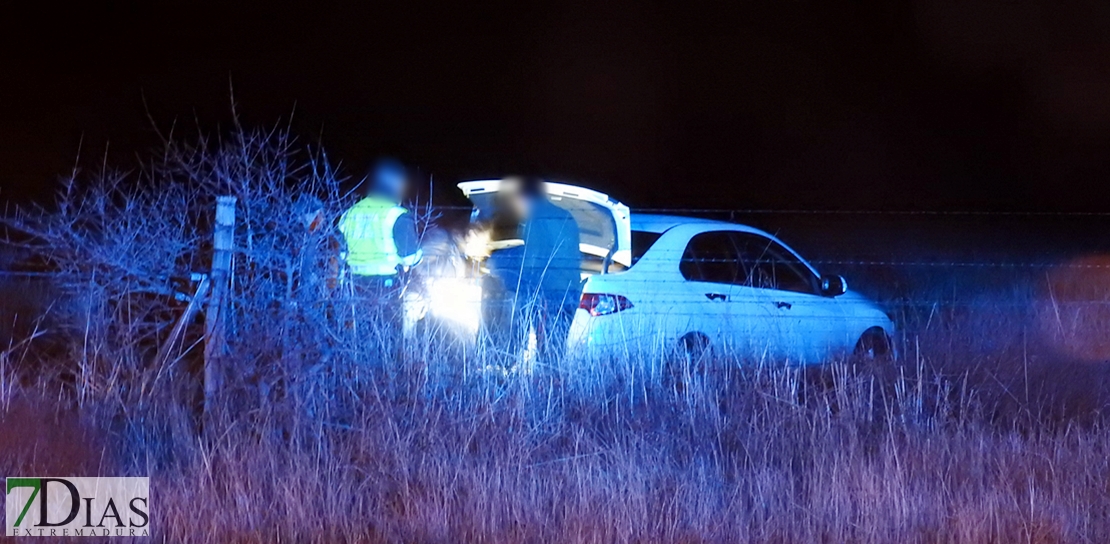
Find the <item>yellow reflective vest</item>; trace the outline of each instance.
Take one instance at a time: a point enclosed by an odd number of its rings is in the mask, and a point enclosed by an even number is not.
[[[397,273],[399,267],[408,267],[414,265],[419,259],[419,253],[406,257],[399,256],[393,233],[395,223],[403,214],[408,213],[406,209],[380,197],[371,196],[361,200],[342,215],[339,224],[339,229],[345,239],[347,251],[346,262],[352,274],[366,276],[391,276]]]

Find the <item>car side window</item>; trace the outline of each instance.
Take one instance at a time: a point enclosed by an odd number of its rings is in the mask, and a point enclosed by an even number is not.
[[[766,237],[750,233],[735,232],[732,237],[739,253],[741,283],[752,287],[796,292],[810,294],[818,294],[817,278],[805,264],[801,262],[796,256],[780,244]]]
[[[680,270],[684,278],[690,281],[733,284],[739,282],[739,255],[729,233],[725,230],[698,234],[691,238],[683,254],[680,264]]]
[[[632,250],[632,264],[634,265],[640,260],[662,235],[659,233],[633,230],[631,234]]]

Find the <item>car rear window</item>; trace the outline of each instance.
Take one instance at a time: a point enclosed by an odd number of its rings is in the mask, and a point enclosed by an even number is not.
[[[632,265],[636,264],[640,259],[652,246],[661,236],[661,233],[650,232],[646,231],[637,231],[633,230],[631,234],[632,248],[631,247],[632,257]]]

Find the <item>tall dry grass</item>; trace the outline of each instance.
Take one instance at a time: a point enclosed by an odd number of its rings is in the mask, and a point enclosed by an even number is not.
[[[152,531],[164,542],[1106,542],[1110,536],[1110,439],[1102,417],[1101,366],[1053,351],[1071,329],[1042,334],[1046,316],[1064,316],[1032,288],[974,301],[938,298],[935,309],[902,306],[901,360],[879,365],[840,360],[820,369],[800,369],[717,354],[703,372],[664,373],[669,352],[538,365],[530,372],[501,373],[502,355],[447,343],[439,330],[413,340],[404,358],[393,358],[365,323],[354,324],[359,302],[315,273],[327,267],[328,233],[305,228],[305,205],[331,219],[346,203],[333,169],[281,130],[238,131],[228,138],[172,143],[136,179],[100,174],[101,183],[74,182],[57,209],[32,211],[7,220],[41,241],[36,249],[55,265],[63,298],[52,310],[51,328],[30,343],[12,342],[0,352],[0,475],[149,475],[152,480]],[[225,385],[208,415],[199,413],[198,323],[165,361],[154,357],[183,305],[170,297],[176,279],[205,266],[210,203],[225,192],[241,199]],[[1036,387],[1058,380],[1070,387]]]
[[[550,369],[509,379],[478,373],[466,379],[453,370],[458,360],[413,361],[394,372],[370,372],[354,390],[322,391],[357,403],[331,413],[306,413],[294,405],[221,412],[200,431],[192,411],[169,404],[137,413],[111,405],[73,408],[27,389],[5,390],[4,436],[20,438],[4,445],[4,474],[24,474],[35,469],[90,474],[150,474],[154,493],[152,526],[156,535],[173,542],[430,542],[434,541],[671,542],[712,541],[799,542],[1098,542],[1110,537],[1110,437],[1101,423],[1044,425],[1018,420],[1000,421],[975,397],[977,384],[921,373],[838,364],[817,373],[779,367],[737,366],[723,359],[717,371],[672,384],[646,373],[622,379],[604,371]]]

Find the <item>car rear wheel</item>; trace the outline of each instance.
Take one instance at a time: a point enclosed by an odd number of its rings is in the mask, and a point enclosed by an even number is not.
[[[673,354],[665,363],[665,378],[669,381],[677,384],[684,383],[695,376],[704,374],[707,360],[711,350],[709,338],[700,332],[691,332],[681,337],[678,341]]]
[[[679,341],[679,349],[682,356],[690,360],[701,360],[706,356],[709,350],[710,344],[708,337],[701,333],[694,332],[684,335]]]
[[[888,362],[893,360],[893,352],[891,339],[882,328],[875,327],[867,330],[861,336],[856,345],[853,353],[854,358],[862,362]]]

